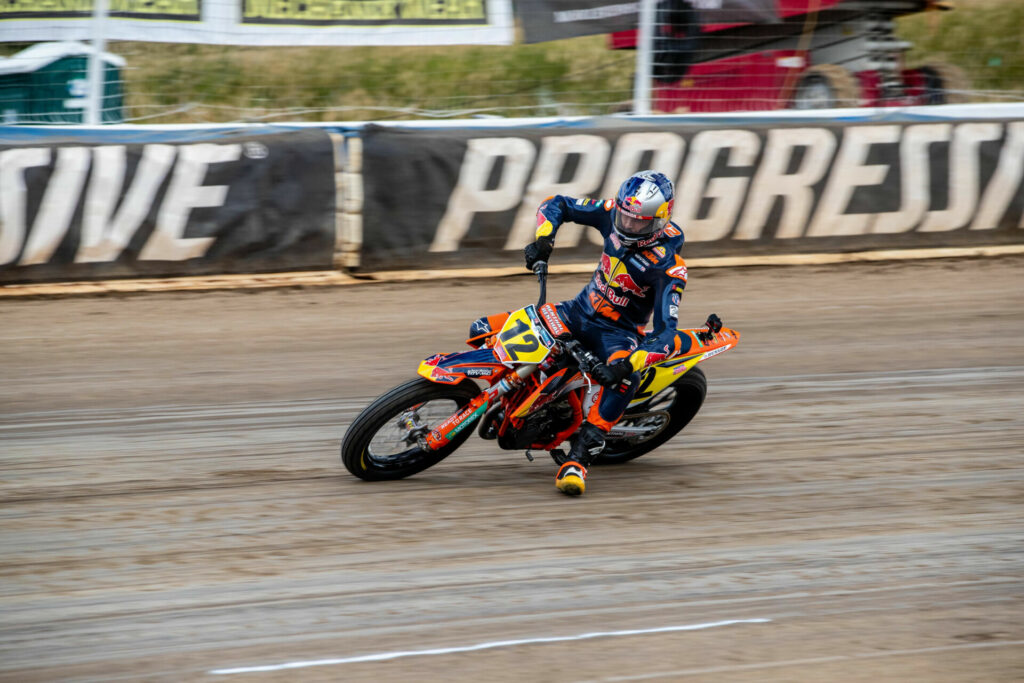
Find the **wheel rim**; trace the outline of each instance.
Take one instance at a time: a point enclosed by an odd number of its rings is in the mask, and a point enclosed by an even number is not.
[[[377,466],[394,466],[425,452],[418,443],[433,429],[458,410],[460,406],[455,400],[446,398],[431,400],[416,404],[392,416],[375,432],[366,449],[365,458]]]
[[[674,386],[669,386],[657,394],[651,397],[648,401],[637,406],[637,410],[642,410],[643,412],[662,411],[666,411],[676,398],[678,389]]]
[[[644,403],[637,406],[623,416],[609,434],[605,454],[612,455],[635,447],[658,436],[668,425],[671,419],[671,415],[668,410],[678,394],[674,386],[670,386]],[[645,430],[643,434],[631,435],[613,436],[614,431],[621,426],[627,429],[640,428]]]
[[[817,76],[809,79],[799,87],[795,100],[795,109],[815,109],[830,108],[833,104],[833,94],[831,89],[825,79]]]

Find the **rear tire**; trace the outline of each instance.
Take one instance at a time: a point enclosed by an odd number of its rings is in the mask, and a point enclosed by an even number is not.
[[[415,408],[419,412],[431,402],[438,403],[425,423],[426,429],[433,429],[442,421],[470,402],[481,390],[472,380],[450,385],[434,383],[420,377],[394,388],[370,404],[351,424],[341,444],[341,459],[347,470],[356,477],[367,481],[396,480],[418,473],[438,463],[457,449],[474,431],[469,424],[445,446],[435,451],[424,450],[414,443],[403,440],[402,427],[397,424],[401,415]]]
[[[630,415],[651,412],[651,408],[668,399],[667,392],[675,392],[668,407],[658,409],[667,411],[670,420],[663,429],[648,440],[631,443],[625,440],[608,440],[606,448],[595,460],[593,464],[603,465],[624,463],[641,456],[659,447],[675,436],[693,419],[700,409],[706,396],[707,388],[707,379],[699,367],[693,367],[670,386],[644,403],[632,408],[628,409],[619,423],[628,422]]]
[[[834,64],[821,64],[809,68],[801,74],[797,82],[793,96],[793,108],[801,110],[856,107],[860,104],[861,90],[859,81],[848,69]]]

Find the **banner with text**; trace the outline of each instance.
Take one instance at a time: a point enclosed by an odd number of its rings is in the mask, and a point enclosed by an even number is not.
[[[327,132],[313,130],[272,135],[228,137],[205,142],[132,144],[81,144],[0,146],[0,283],[52,280],[78,280],[113,277],[252,272],[331,267],[335,240],[335,193],[333,148]]]
[[[536,207],[550,194],[609,199],[627,176],[646,167],[662,171],[676,182],[674,220],[685,232],[684,257],[1014,243],[1024,242],[1024,120],[954,122],[766,126],[741,128],[674,125],[559,131],[549,129],[427,132],[371,127],[363,132],[364,226],[363,266],[370,268],[518,262],[521,248],[534,238]],[[596,230],[568,224],[559,231],[554,260],[596,256],[601,239]]]
[[[370,45],[512,44],[514,35],[511,0],[462,0],[456,3],[427,0],[109,0],[109,15],[104,25],[104,36],[109,40],[281,46]],[[87,40],[93,37],[92,20],[94,0],[9,0],[0,4],[0,42]]]

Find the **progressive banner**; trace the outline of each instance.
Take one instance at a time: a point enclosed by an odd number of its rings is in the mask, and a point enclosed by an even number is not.
[[[247,45],[433,45],[456,44],[512,44],[514,35],[511,0],[109,0],[109,17],[104,29],[107,40],[119,40]],[[12,0],[0,4],[0,41],[89,40],[92,36],[93,0]]]
[[[371,269],[520,261],[520,249],[534,238],[536,208],[553,194],[599,199],[614,197],[619,184],[632,173],[648,167],[664,172],[677,183],[674,218],[685,234],[684,256],[858,251],[865,249],[986,245],[1024,242],[1024,120],[745,127],[648,126],[560,131],[546,129],[424,132],[372,127],[363,132],[363,265]],[[570,224],[559,230],[555,253],[567,260],[595,257],[601,240],[596,230]]]
[[[335,192],[333,147],[326,131],[305,131],[180,143],[0,146],[0,283],[141,276],[219,274],[331,267],[335,242]]]

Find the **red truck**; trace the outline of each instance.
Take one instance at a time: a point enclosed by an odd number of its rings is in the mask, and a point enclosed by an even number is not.
[[[655,79],[651,95],[652,110],[662,113],[748,111],[793,108],[797,109],[904,106],[966,102],[969,83],[958,66],[936,63],[906,69],[904,52],[912,46],[893,35],[893,18],[930,9],[953,9],[951,0],[771,0],[775,16],[772,21],[737,21],[733,23],[702,23],[699,19],[708,2],[721,8],[721,0],[659,0],[654,38]],[[638,34],[635,30],[609,34],[609,46],[614,49],[635,48]],[[742,11],[728,16],[743,19]]]

